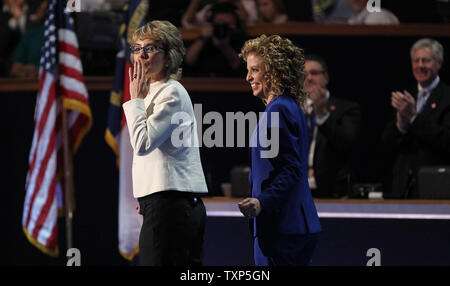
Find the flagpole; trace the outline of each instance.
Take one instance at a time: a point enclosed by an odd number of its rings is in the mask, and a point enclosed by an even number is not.
[[[61,88],[59,81],[57,85],[60,96],[62,112],[62,130],[63,150],[64,178],[65,210],[65,219],[66,241],[66,251],[73,247],[73,241],[72,220],[73,216],[72,201],[72,194],[71,190],[72,184],[71,152],[69,142],[67,111],[64,105],[64,96],[62,95]],[[63,4],[63,2],[56,1],[58,15],[62,8],[58,6]],[[61,80],[58,77],[57,81]],[[57,23],[60,25],[62,23]]]
[[[72,195],[71,190],[72,173],[71,172],[70,152],[69,143],[67,115],[67,111],[63,103],[63,97],[61,97],[62,117],[62,132],[63,142],[64,164],[65,200],[65,211],[66,233],[66,240],[67,250],[73,247],[73,240],[72,223],[73,213],[71,195]]]

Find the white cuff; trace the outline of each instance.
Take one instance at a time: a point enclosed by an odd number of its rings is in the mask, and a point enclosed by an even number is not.
[[[325,114],[320,117],[316,116],[316,124],[320,126],[324,124],[327,119],[329,118],[330,114],[327,110],[327,112]]]

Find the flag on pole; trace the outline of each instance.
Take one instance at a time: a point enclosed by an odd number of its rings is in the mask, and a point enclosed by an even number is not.
[[[114,82],[110,97],[110,103],[107,127],[105,138],[108,145],[112,148],[116,155],[119,169],[119,194],[118,225],[119,251],[122,256],[131,261],[139,251],[138,243],[139,241],[139,235],[142,223],[142,217],[136,211],[137,200],[133,197],[131,168],[132,168],[133,151],[131,146],[127,127],[122,108],[122,104],[130,99],[129,90],[129,85],[128,70],[131,65],[129,48],[132,33],[139,27],[145,24],[145,19],[149,5],[148,0],[132,0],[124,6],[123,22],[120,28],[120,41],[116,58]]]
[[[34,118],[34,131],[32,144],[29,155],[29,168],[26,179],[26,192],[23,211],[22,224],[24,232],[29,241],[39,249],[48,255],[55,256],[59,255],[57,218],[59,213],[64,207],[65,186],[63,165],[64,159],[63,145],[62,110],[66,109],[70,150],[70,157],[76,152],[83,138],[92,125],[92,117],[89,105],[88,93],[83,81],[83,72],[78,50],[78,41],[74,32],[73,21],[70,13],[63,13],[66,6],[66,0],[50,0],[45,21],[45,44],[42,50],[39,74],[39,88],[36,103]],[[70,196],[73,197],[73,188]]]

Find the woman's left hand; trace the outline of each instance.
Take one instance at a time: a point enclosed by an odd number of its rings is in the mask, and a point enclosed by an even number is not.
[[[245,217],[252,218],[258,216],[261,211],[261,205],[258,199],[254,198],[247,198],[237,204],[241,212]]]
[[[136,206],[136,210],[138,214],[142,215],[140,207],[140,204],[137,204]]]
[[[139,60],[135,63],[133,68],[129,67],[129,76],[130,82],[129,86],[130,96],[131,99],[139,98],[144,99],[147,95],[149,91],[150,85],[150,78],[146,79],[145,76],[144,64]]]

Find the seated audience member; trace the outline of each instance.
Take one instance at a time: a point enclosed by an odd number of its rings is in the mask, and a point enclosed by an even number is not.
[[[348,195],[350,186],[352,182],[351,153],[357,142],[360,127],[361,115],[360,106],[356,103],[351,101],[338,98],[327,89],[329,78],[328,70],[326,62],[320,57],[316,55],[307,55],[305,63],[305,89],[308,93],[307,109],[306,116],[309,133],[310,146],[308,160],[308,180],[313,196],[319,198],[340,198]]]
[[[311,0],[311,4],[313,9],[313,18],[315,22],[320,23],[347,23],[348,19],[352,16],[353,12],[352,8],[348,2],[348,0]]]
[[[14,51],[14,55],[12,58],[12,65],[10,71],[10,75],[16,77],[37,77],[38,73],[42,47],[44,44],[44,29],[43,24],[45,19],[45,15],[48,3],[47,1],[34,1],[28,11],[32,12],[27,17],[27,28]]]
[[[12,65],[10,73],[11,76],[25,78],[33,77],[37,77],[39,68],[41,53],[41,49],[44,44],[44,26],[29,29],[25,32],[20,41],[16,49],[14,56],[12,60]]]
[[[211,8],[211,13],[206,24],[201,29],[201,37],[194,41],[189,47],[186,54],[184,72],[187,74],[202,76],[233,77],[241,75],[244,69],[243,65],[238,56],[238,52],[244,41],[240,20],[235,10],[235,6],[230,3],[218,3]]]
[[[393,167],[390,175],[392,182],[389,196],[399,198],[418,198],[418,188],[417,179],[418,171],[422,166],[445,165],[450,165],[450,87],[440,79],[439,72],[443,63],[443,46],[437,41],[430,39],[421,39],[412,45],[410,53],[412,65],[412,73],[418,84],[409,90],[392,92],[391,103],[396,114],[395,119],[386,126],[382,138],[383,149],[387,158],[393,158]]]
[[[7,25],[12,29],[19,29],[22,34],[28,29],[41,25],[45,17],[46,9],[49,1],[43,0],[34,0],[29,2],[25,0],[3,0],[2,14],[2,18],[4,17],[8,18]]]
[[[1,14],[2,24],[6,24],[9,28],[13,30],[17,30],[21,33],[25,32],[27,17],[26,17],[28,6],[24,0],[3,0]]]
[[[285,9],[282,0],[256,0],[256,2],[259,18],[258,23],[271,23],[276,24],[285,23],[288,21],[288,17],[285,13]]]
[[[230,3],[236,5],[237,9],[237,13],[239,16],[241,23],[248,24],[252,24],[256,22],[258,18],[255,2],[255,0],[207,0],[202,2],[201,0],[191,0],[189,5],[181,20],[182,26],[187,28],[194,27],[201,27],[207,24],[210,10],[215,4],[220,3]],[[206,1],[206,3],[202,8],[201,4]]]
[[[367,4],[369,0],[348,0],[354,11],[353,16],[348,19],[348,24],[354,24],[377,25],[384,25],[399,24],[398,18],[391,12],[387,10],[382,8],[380,12],[369,12],[367,8]]]
[[[2,35],[2,39],[0,42],[0,76],[4,76],[9,75],[11,64],[11,59],[16,47],[19,42],[20,38],[27,28],[34,27],[38,20],[45,17],[46,1],[32,1],[29,6],[25,0],[3,0],[1,5],[0,14],[0,34]]]

